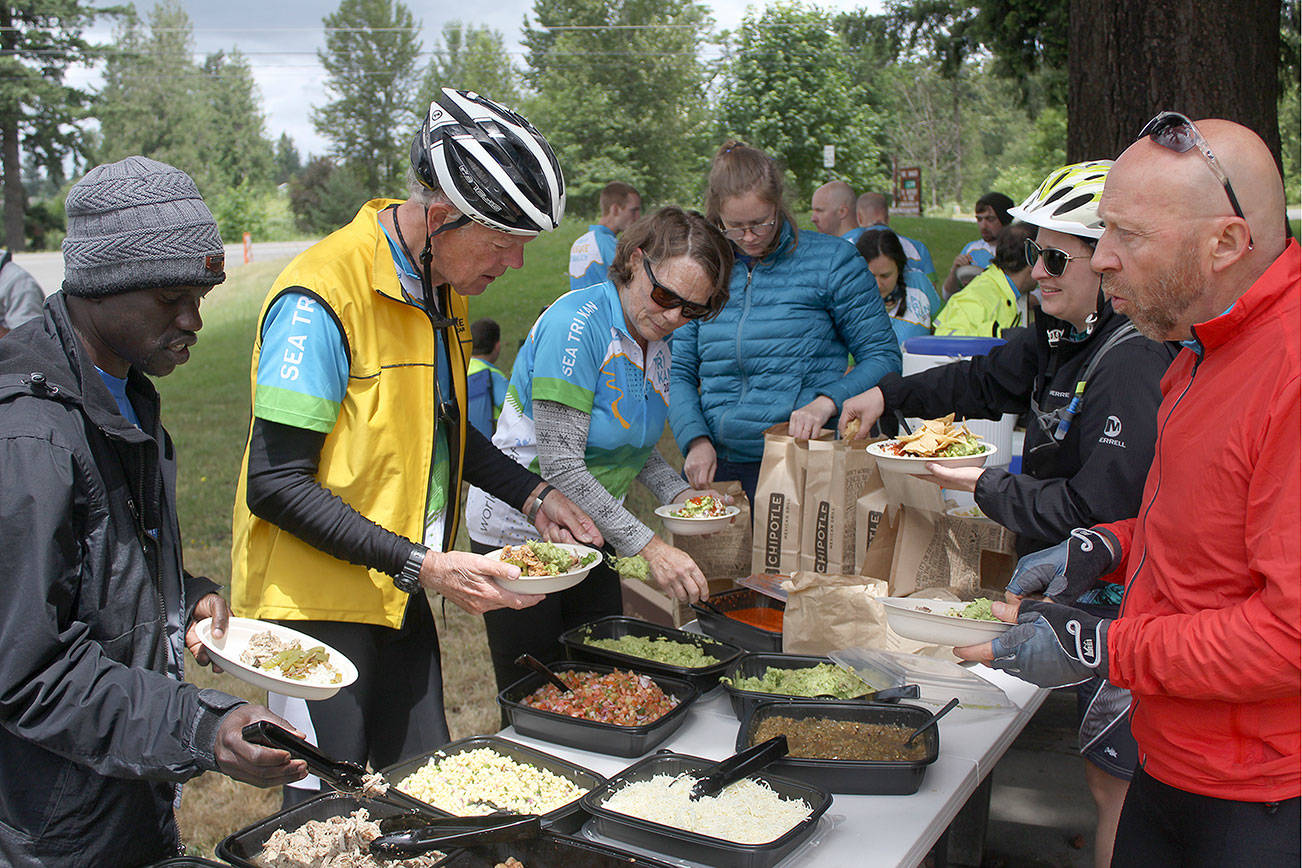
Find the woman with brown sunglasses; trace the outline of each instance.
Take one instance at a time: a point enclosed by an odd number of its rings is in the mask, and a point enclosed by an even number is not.
[[[669,413],[670,334],[687,323],[712,317],[726,303],[734,253],[722,234],[700,214],[668,206],[642,219],[621,233],[607,281],[562,295],[538,318],[515,361],[506,400],[493,441],[506,455],[527,466],[535,466],[547,482],[581,505],[619,555],[641,554],[648,562],[652,581],[675,599],[693,601],[708,594],[705,577],[689,555],[663,541],[622,505],[633,479],[641,480],[663,503],[677,503],[695,494],[655,448]],[[514,659],[525,652],[547,662],[561,656],[557,636],[574,626],[623,611],[618,574],[602,562],[576,587],[553,594],[527,610],[500,609],[484,615],[499,690],[522,677]],[[473,552],[482,553],[538,537],[528,515],[478,489],[471,489],[466,512]]]

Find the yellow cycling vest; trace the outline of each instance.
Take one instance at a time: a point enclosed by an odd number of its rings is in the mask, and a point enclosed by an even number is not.
[[[252,356],[251,387],[255,390],[263,321],[273,302],[285,291],[304,292],[315,297],[334,316],[345,338],[349,360],[349,380],[334,428],[326,435],[316,481],[375,523],[413,541],[422,540],[435,433],[435,325],[423,309],[404,300],[387,239],[377,220],[381,210],[398,201],[377,199],[367,203],[353,221],[296,257],[279,276],[263,303]],[[246,441],[233,512],[232,609],[237,616],[289,620],[330,620],[400,627],[408,600],[388,575],[331,557],[273,524],[251,514],[247,506],[248,445]],[[466,299],[445,285],[438,289],[441,306],[455,322],[455,340],[448,341],[456,408],[466,406],[466,366],[472,350]],[[464,414],[458,411],[450,447],[450,472],[443,549],[449,549],[460,519],[459,491],[466,430]]]

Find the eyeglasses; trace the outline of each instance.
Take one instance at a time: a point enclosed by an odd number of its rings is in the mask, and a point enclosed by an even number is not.
[[[1241,208],[1229,179],[1206,140],[1187,116],[1173,111],[1163,111],[1153,118],[1142,129],[1137,140],[1147,136],[1160,146],[1177,153],[1184,153],[1195,148],[1223,186],[1235,215],[1246,222],[1246,216]],[[1251,230],[1248,247],[1252,246]]]
[[[729,228],[722,228],[722,233],[728,240],[739,241],[749,233],[757,238],[763,237],[776,226],[778,219],[776,214],[773,219],[766,222],[757,223],[746,226]]]
[[[1025,242],[1025,256],[1029,266],[1033,267],[1039,258],[1043,256],[1043,261],[1046,272],[1052,277],[1061,277],[1070,261],[1091,258],[1087,256],[1074,256],[1061,249],[1045,247],[1041,247],[1033,240],[1028,238]]]
[[[648,258],[643,251],[643,263],[646,274],[651,284],[650,297],[654,303],[665,309],[681,308],[682,315],[687,319],[697,319],[705,317],[712,313],[712,309],[709,305],[688,301],[658,281],[651,268]]]

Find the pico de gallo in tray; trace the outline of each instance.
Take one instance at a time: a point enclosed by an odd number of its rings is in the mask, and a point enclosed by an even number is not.
[[[562,671],[557,676],[570,687],[570,693],[563,693],[554,685],[548,683],[520,701],[523,705],[537,709],[601,723],[625,726],[640,726],[655,721],[677,707],[679,700],[667,694],[648,676],[629,671],[616,670],[609,673]]]

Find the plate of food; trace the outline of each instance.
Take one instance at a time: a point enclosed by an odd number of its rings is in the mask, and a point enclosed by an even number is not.
[[[552,593],[577,585],[602,558],[601,552],[581,544],[551,543],[532,539],[520,545],[508,546],[489,552],[485,556],[518,566],[521,570],[521,578],[514,580],[496,579],[498,585],[517,593],[540,594]]]
[[[213,638],[211,618],[206,618],[195,624],[199,639],[216,664],[235,677],[257,687],[285,695],[311,700],[327,699],[356,680],[358,671],[348,658],[313,637],[275,623],[231,616],[226,631],[221,638]]]
[[[726,527],[740,511],[740,507],[724,504],[719,498],[706,494],[690,497],[681,503],[663,505],[654,510],[655,514],[661,518],[667,531],[680,536],[701,535],[716,532]]]
[[[885,597],[877,599],[885,606],[888,624],[900,636],[918,641],[950,646],[972,645],[990,641],[1014,625],[998,620],[992,613],[990,599],[979,598],[969,603],[934,599]]]
[[[949,467],[976,467],[984,465],[998,450],[995,446],[979,439],[964,425],[953,425],[954,413],[944,417],[924,421],[911,433],[892,440],[877,441],[868,445],[867,450],[877,461],[879,469],[915,475],[929,475],[925,465],[932,462]]]

